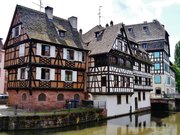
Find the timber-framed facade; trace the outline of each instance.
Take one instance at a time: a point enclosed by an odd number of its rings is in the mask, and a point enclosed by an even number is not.
[[[67,20],[50,15],[49,13],[54,10],[50,7],[46,7],[45,13],[40,12],[18,5],[17,5],[4,48],[6,53],[5,58],[5,67],[8,71],[8,82],[7,87],[9,95],[9,105],[17,105],[21,108],[36,109],[50,109],[64,107],[66,100],[80,100],[84,99],[85,81],[86,60],[87,50],[83,46],[78,32],[77,31],[77,17],[71,17]]]
[[[107,115],[109,116],[120,115],[150,108],[150,94],[149,94],[152,89],[151,82],[152,77],[150,73],[151,64],[149,61],[149,56],[137,43],[130,40],[128,38],[123,24],[118,24],[114,25],[111,21],[111,24],[105,28],[101,26],[96,26],[82,36],[85,43],[87,43],[88,48],[90,52],[88,59],[87,85],[87,90],[90,94],[89,95],[92,100],[94,100],[94,103],[98,102],[100,105],[103,101],[106,103]],[[137,69],[136,64],[138,61],[142,66],[142,71]],[[142,83],[136,84],[136,78],[138,77],[142,79]],[[137,100],[141,98],[141,95],[143,100]],[[139,52],[142,55],[138,55]],[[145,69],[147,71],[144,73]]]

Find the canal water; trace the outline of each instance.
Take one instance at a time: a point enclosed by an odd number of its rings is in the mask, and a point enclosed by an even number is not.
[[[147,113],[142,113],[131,115],[116,118],[104,121],[94,122],[89,123],[87,124],[83,124],[66,128],[47,129],[45,130],[24,130],[18,131],[0,132],[0,135],[180,135],[180,112],[176,112],[172,113],[168,112],[145,112]]]

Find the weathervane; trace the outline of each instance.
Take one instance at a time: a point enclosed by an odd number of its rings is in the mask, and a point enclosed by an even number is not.
[[[38,4],[34,2],[31,2],[34,4],[40,7],[40,12],[43,7],[44,9],[42,2],[42,0],[39,0],[39,4]]]
[[[98,11],[99,19],[99,25],[101,25],[101,16],[102,18],[101,13],[101,7],[103,6],[99,6],[99,13]]]

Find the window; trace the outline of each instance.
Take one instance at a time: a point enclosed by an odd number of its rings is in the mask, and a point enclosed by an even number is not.
[[[120,80],[121,82],[121,87],[125,87],[125,80],[124,76],[121,76]]]
[[[154,66],[155,71],[156,70],[160,70],[160,63],[155,63]]]
[[[119,87],[119,80],[118,75],[114,75],[114,87]]]
[[[59,30],[59,36],[63,38],[64,36],[65,38],[65,31]]]
[[[124,77],[126,85],[126,87],[130,87],[130,78],[128,77]]]
[[[135,76],[135,84],[138,84],[138,78],[139,77]]]
[[[46,56],[50,56],[50,46],[48,45],[42,45],[41,55]]]
[[[12,37],[18,37],[20,34],[20,26],[21,25],[17,26],[16,27],[12,29]]]
[[[127,68],[131,68],[131,63],[128,59],[126,62],[126,66]]]
[[[62,94],[58,94],[57,99],[59,101],[63,101],[64,99],[64,95]]]
[[[147,43],[143,43],[142,46],[145,50],[147,47]]]
[[[141,86],[142,82],[142,77],[139,77],[139,83]]]
[[[155,75],[154,78],[154,83],[156,84],[160,84],[161,82],[161,76],[159,75]]]
[[[106,77],[104,76],[102,77],[101,78],[101,86],[106,86]]]
[[[27,100],[27,96],[24,92],[22,95],[22,101],[26,101]]]
[[[141,71],[141,63],[139,63],[138,66],[138,71]]]
[[[138,100],[141,101],[141,92],[138,92]]]
[[[143,92],[143,100],[145,100],[146,99],[145,94],[145,92]]]
[[[168,64],[164,63],[164,70],[167,72],[169,72],[169,68]]]
[[[50,78],[50,69],[44,68],[42,68],[41,71],[41,79],[49,80]]]
[[[154,58],[160,58],[160,52],[154,52]]]
[[[159,95],[161,94],[161,89],[156,89],[156,94]]]
[[[67,50],[67,59],[70,60],[74,60],[74,50]]]
[[[21,68],[20,71],[20,79],[26,79],[25,75],[26,69],[25,68]]]
[[[79,94],[75,94],[74,96],[74,100],[80,100],[80,98]]]
[[[128,95],[126,95],[126,103],[127,105],[129,101],[128,100]]]
[[[166,84],[170,84],[170,77],[168,76],[167,75]]]
[[[121,104],[121,95],[117,95],[117,104]]]
[[[46,101],[46,95],[43,93],[41,93],[38,97],[38,101]]]
[[[65,81],[72,81],[72,71],[65,71]]]

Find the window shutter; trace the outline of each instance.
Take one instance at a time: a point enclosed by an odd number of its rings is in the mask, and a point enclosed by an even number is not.
[[[36,48],[36,53],[37,55],[41,55],[41,44],[39,43],[37,43]]]
[[[21,35],[21,25],[18,26],[19,31],[19,35]]]
[[[77,71],[73,71],[73,82],[77,82]]]
[[[78,61],[78,51],[74,51],[74,60],[77,61]]]
[[[28,79],[28,68],[25,68],[25,79]]]
[[[55,52],[56,47],[55,46],[51,46],[50,49],[50,55],[51,57],[55,57],[56,51]]]
[[[78,55],[78,61],[82,61],[82,52],[79,52]]]
[[[39,79],[37,80],[41,79],[41,68],[40,67],[36,67],[36,79]]]
[[[15,35],[15,28],[13,28],[12,31],[12,37],[16,36]]]
[[[23,44],[19,46],[19,57],[22,56],[24,56],[25,50],[25,44]]]
[[[63,48],[63,59],[67,59],[67,49],[65,48]]]
[[[65,70],[61,70],[61,81],[65,81]]]
[[[50,80],[55,80],[55,69],[50,69]]]
[[[20,74],[21,69],[19,67],[18,69],[17,76],[17,80],[20,80],[20,76],[21,72]]]

